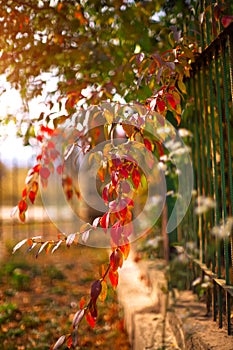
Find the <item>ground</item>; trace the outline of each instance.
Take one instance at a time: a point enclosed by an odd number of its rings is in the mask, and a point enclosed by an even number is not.
[[[79,308],[80,299],[84,296],[88,302],[91,283],[99,277],[99,268],[104,263],[108,262],[109,251],[78,246],[67,248],[62,248],[53,254],[41,254],[37,260],[32,253],[25,255],[23,249],[12,256],[10,248],[0,266],[0,342],[2,350],[24,350],[29,349],[40,350],[47,349],[63,334],[69,332],[73,316]],[[124,329],[124,322],[122,310],[118,304],[116,292],[109,285],[107,300],[98,303],[98,309],[99,313],[97,323],[93,330],[84,319],[80,325],[78,349],[91,349],[112,350],[117,349],[126,350],[130,349],[127,335]]]

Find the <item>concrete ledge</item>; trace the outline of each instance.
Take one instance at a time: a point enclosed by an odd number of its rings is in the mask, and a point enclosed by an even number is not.
[[[161,349],[172,350],[233,350],[233,337],[227,335],[226,329],[219,329],[216,323],[209,317],[205,316],[206,312],[205,305],[198,302],[196,297],[192,292],[187,291],[177,294],[176,302],[167,307],[166,284],[165,274],[166,266],[164,260],[134,262],[132,254],[125,263],[120,273],[118,292],[118,298],[124,309],[125,319],[125,324],[133,350],[157,350]]]

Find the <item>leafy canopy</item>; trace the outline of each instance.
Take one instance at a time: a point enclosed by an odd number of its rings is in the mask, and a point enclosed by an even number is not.
[[[81,91],[88,86],[93,86],[89,98],[89,103],[95,103],[111,97],[117,92],[128,100],[135,100],[149,96],[152,92],[144,87],[144,91],[138,92],[135,83],[135,63],[131,59],[135,51],[150,54],[154,52],[159,40],[158,33],[162,25],[153,20],[153,15],[160,10],[164,1],[145,1],[139,2],[115,0],[76,1],[72,0],[66,1],[16,0],[0,0],[1,50],[0,74],[6,74],[9,82],[15,87],[19,89],[24,100],[40,95],[49,76],[42,73],[48,73],[57,78],[58,84],[56,91],[51,91],[70,98],[71,106],[82,97]]]

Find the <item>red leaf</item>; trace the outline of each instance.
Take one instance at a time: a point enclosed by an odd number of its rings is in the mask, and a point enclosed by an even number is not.
[[[144,144],[146,148],[150,151],[152,151],[153,147],[153,146],[150,140],[149,140],[145,138],[144,140]]]
[[[25,200],[21,200],[18,204],[18,208],[20,213],[22,213],[26,211],[28,206],[27,205],[26,201]]]
[[[129,172],[124,168],[126,167],[122,167],[119,171],[120,175],[125,178],[128,178],[129,176]]]
[[[72,199],[73,195],[73,191],[74,190],[70,189],[66,191],[66,196],[68,200]]]
[[[42,167],[39,172],[40,176],[44,179],[48,179],[48,178],[50,175],[50,170],[46,167]]]
[[[79,304],[81,310],[82,309],[83,309],[84,306],[86,302],[84,297],[82,297]]]
[[[55,146],[54,142],[50,141],[48,141],[47,148],[50,149],[54,149],[55,147]]]
[[[224,26],[224,28],[228,27],[231,23],[233,20],[233,16],[231,15],[226,15],[224,16],[223,16],[221,21],[223,26]]]
[[[62,174],[63,170],[63,165],[58,165],[56,169],[57,172],[60,176]]]
[[[166,93],[166,98],[170,106],[174,109],[176,109],[176,102],[172,94]]]
[[[130,185],[127,181],[123,180],[121,183],[121,188],[123,193],[129,193],[131,189],[130,186]]]
[[[119,157],[115,156],[117,157],[111,159],[112,161],[113,166],[117,169],[122,163],[120,157]]]
[[[123,233],[123,228],[120,224],[120,221],[117,221],[111,228],[111,237],[113,241],[116,245],[118,245],[121,237],[122,231]]]
[[[27,188],[24,188],[22,192],[22,197],[25,201],[27,194]]]
[[[133,222],[132,224],[131,220],[124,226],[124,230],[123,234],[124,232],[124,237],[127,238],[133,233]]]
[[[89,312],[87,313],[86,314],[86,319],[90,326],[93,328],[95,327],[95,320],[92,316],[90,312]]]
[[[157,106],[158,112],[162,113],[165,109],[166,107],[166,105],[164,101],[162,100],[157,100]]]
[[[70,349],[73,343],[72,335],[70,334],[67,339],[67,347]]]
[[[141,179],[141,177],[139,171],[138,171],[135,167],[132,173],[132,179],[134,184],[137,189],[140,183]]]
[[[116,172],[112,171],[111,176],[111,180],[113,188],[114,187],[116,187],[118,182],[118,174],[117,176]]]
[[[41,132],[43,133],[47,133],[48,135],[52,135],[54,131],[54,130],[46,126],[44,126],[42,125],[40,129]]]
[[[32,204],[33,204],[35,200],[36,194],[34,191],[30,191],[29,194],[29,198]]]
[[[156,142],[157,147],[160,157],[164,155],[164,150],[162,144],[158,142]]]
[[[108,195],[109,185],[106,185],[103,190],[102,195],[102,197],[105,203],[108,203]]]
[[[125,244],[119,247],[124,257],[124,261],[125,260],[127,259],[130,252],[130,244],[128,243]]]
[[[115,289],[116,288],[118,284],[119,276],[118,271],[114,271],[111,269],[110,268],[109,274],[109,278],[113,288]]]
[[[102,218],[101,216],[100,223],[101,227],[103,228],[106,233],[107,231],[107,230],[109,223],[109,212],[106,212],[103,216]]]
[[[110,257],[110,263],[111,267],[114,272],[120,267],[122,267],[123,263],[123,255],[120,249],[117,248],[117,249],[113,251]]]

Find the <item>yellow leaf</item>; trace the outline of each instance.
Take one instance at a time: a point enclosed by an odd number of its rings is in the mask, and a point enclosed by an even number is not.
[[[105,109],[103,114],[105,119],[106,119],[106,120],[108,124],[112,124],[113,120],[113,116],[111,112],[106,109]]]
[[[99,295],[99,300],[103,302],[104,302],[107,296],[107,291],[108,289],[107,284],[104,279],[101,284],[102,284],[102,289],[100,294]]]
[[[178,80],[178,87],[180,91],[184,94],[188,94],[187,93],[186,87],[182,80]]]

